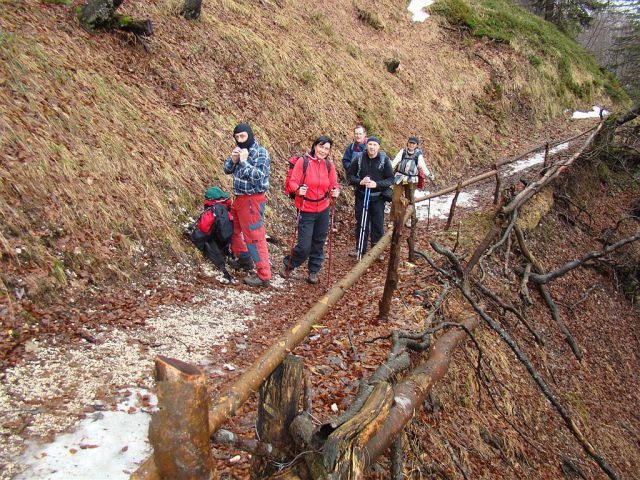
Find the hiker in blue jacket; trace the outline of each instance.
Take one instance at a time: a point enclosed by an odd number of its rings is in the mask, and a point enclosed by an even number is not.
[[[366,148],[366,131],[365,127],[361,125],[357,125],[354,130],[354,142],[350,143],[346,148],[343,156],[342,161],[345,171],[348,175],[350,165],[352,161],[353,156],[358,153],[363,152]]]

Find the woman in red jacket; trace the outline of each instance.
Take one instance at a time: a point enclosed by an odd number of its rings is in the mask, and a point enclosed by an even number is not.
[[[324,244],[328,233],[330,217],[330,202],[340,194],[334,162],[329,158],[333,141],[328,136],[320,136],[314,142],[309,153],[297,161],[294,167],[288,183],[288,190],[296,193],[295,204],[300,213],[299,217],[297,242],[291,256],[285,255],[280,273],[283,277],[287,277],[290,271],[298,267],[308,259],[308,282],[314,284],[318,282],[318,273],[324,259]]]

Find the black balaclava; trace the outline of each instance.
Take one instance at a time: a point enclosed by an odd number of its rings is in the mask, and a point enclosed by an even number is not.
[[[248,139],[244,142],[240,142],[236,141],[237,146],[241,148],[249,149],[254,143],[254,138],[252,129],[248,123],[239,123],[234,129],[233,134],[234,136],[238,133],[246,132],[248,135]]]

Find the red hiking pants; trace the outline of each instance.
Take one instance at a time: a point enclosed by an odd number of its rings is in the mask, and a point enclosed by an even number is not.
[[[233,216],[234,231],[231,241],[231,247],[234,254],[238,257],[250,255],[255,264],[258,277],[263,280],[270,280],[272,276],[269,261],[264,223],[264,213],[266,202],[264,193],[248,195],[239,195],[235,197],[231,209]]]

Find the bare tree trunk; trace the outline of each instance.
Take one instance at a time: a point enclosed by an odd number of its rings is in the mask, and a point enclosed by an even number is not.
[[[101,29],[106,30],[120,30],[129,32],[143,36],[149,36],[153,35],[153,28],[150,20],[136,20],[129,16],[115,13],[124,0],[90,0],[80,7],[77,14],[78,20],[82,28],[91,33]]]

